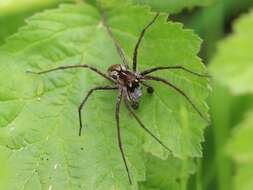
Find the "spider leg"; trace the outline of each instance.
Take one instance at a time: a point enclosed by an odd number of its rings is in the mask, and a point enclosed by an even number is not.
[[[83,126],[82,121],[81,112],[85,104],[90,96],[94,91],[101,90],[113,90],[118,89],[117,87],[109,86],[99,86],[95,87],[89,90],[87,94],[79,106],[78,110],[79,118],[79,124],[80,122],[79,131],[79,136],[81,136],[82,128]]]
[[[158,138],[147,128],[145,126],[140,119],[133,110],[130,105],[125,95],[124,98],[124,99],[126,106],[130,113],[135,119],[138,123],[141,128],[142,128],[152,137],[162,146],[168,151],[171,152],[171,150]]]
[[[102,22],[106,29],[109,35],[113,41],[114,44],[121,59],[122,60],[125,67],[128,68],[128,62],[125,56],[124,50],[121,47],[117,41],[111,30],[111,28],[107,25],[106,20],[106,16],[104,12],[102,11],[101,10],[102,18]]]
[[[182,66],[178,65],[179,66],[164,66],[156,67],[145,70],[141,72],[141,75],[145,76],[146,75],[156,71],[163,70],[181,70],[197,76],[200,77],[210,77],[209,75],[205,74],[201,74],[188,69]]]
[[[149,27],[153,24],[159,15],[159,13],[156,13],[155,17],[151,20],[151,22],[147,24],[140,34],[140,35],[137,42],[135,46],[133,57],[133,61],[132,65],[133,63],[132,67],[133,65],[133,71],[136,71],[138,55],[138,50],[142,40],[145,34],[145,33]]]
[[[122,91],[121,89],[117,98],[116,105],[115,114],[116,122],[117,132],[118,144],[121,154],[122,158],[124,162],[125,168],[128,175],[129,183],[132,184],[132,182],[129,170],[125,156],[123,146],[122,147],[121,134],[119,121],[120,111],[120,107],[122,96]]]
[[[170,82],[162,78],[153,76],[145,76],[144,79],[156,81],[161,82],[167,85],[175,90],[185,98],[191,105],[194,109],[200,116],[203,119],[209,123],[209,121],[201,112],[196,106],[187,94],[179,88]]]
[[[80,65],[74,65],[62,66],[56,67],[51,69],[38,72],[28,71],[26,72],[33,74],[37,74],[39,75],[44,74],[55,71],[59,70],[63,70],[77,68],[86,68],[100,75],[108,80],[112,81],[113,82],[115,81],[109,77],[104,73],[98,69],[92,66],[86,64],[82,64]]]

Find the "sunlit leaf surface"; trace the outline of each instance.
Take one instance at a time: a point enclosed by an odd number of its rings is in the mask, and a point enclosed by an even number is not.
[[[129,185],[127,177],[117,143],[114,115],[117,92],[102,92],[94,93],[83,113],[85,127],[82,136],[78,136],[78,119],[77,108],[89,89],[95,86],[111,83],[95,74],[83,69],[51,73],[39,76],[26,73],[27,70],[39,71],[52,68],[61,65],[71,65],[83,63],[93,65],[105,72],[110,65],[121,63],[115,47],[102,22],[102,15],[98,8],[84,4],[80,5],[64,5],[56,9],[37,14],[28,20],[27,26],[21,28],[19,32],[10,38],[6,44],[0,48],[0,145],[5,148],[9,155],[8,160],[12,173],[9,185],[6,189],[15,190],[45,189],[76,190],[80,189],[91,190],[105,190],[115,189],[120,190],[137,189],[137,182],[146,180],[144,159],[146,152],[163,159],[167,158],[168,152],[141,129],[122,103],[121,116],[122,139],[133,182],[133,186]],[[172,89],[157,83],[151,83],[156,90],[152,96],[143,91],[143,96],[140,103],[140,108],[137,113],[147,127],[161,139],[172,151],[172,155],[180,158],[201,156],[201,141],[203,141],[203,130],[206,123],[185,99]],[[166,21],[167,15],[160,15],[157,21],[147,33],[140,48],[139,63],[139,70],[160,65],[181,65],[200,73],[206,73],[205,68],[197,56],[200,46],[200,39],[190,30],[183,29],[181,24]],[[106,21],[124,50],[130,63],[134,46],[142,29],[154,16],[147,8],[127,5],[116,6],[106,10],[107,17]],[[203,114],[207,117],[207,108],[205,100],[209,93],[208,82],[207,78],[200,78],[181,71],[162,71],[156,74],[169,80],[186,92]]]

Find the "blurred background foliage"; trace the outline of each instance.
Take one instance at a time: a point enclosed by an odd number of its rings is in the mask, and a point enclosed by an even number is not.
[[[25,19],[33,15],[34,13],[45,10],[45,9],[54,8],[60,3],[77,2],[79,1],[77,0],[0,0],[0,27],[1,25],[0,34],[0,45],[3,44],[5,39],[12,34],[13,34],[19,30],[17,29],[25,24]]]
[[[239,190],[249,190],[253,189],[253,150],[251,146],[253,142],[253,98],[252,91],[241,93],[235,93],[228,84],[221,80],[215,75],[223,75],[219,70],[224,71],[231,66],[229,62],[229,56],[232,63],[234,56],[226,55],[228,59],[218,59],[223,56],[224,48],[229,48],[229,41],[236,37],[239,42],[237,47],[231,47],[231,54],[240,51],[239,60],[244,61],[244,57],[252,51],[253,47],[253,31],[253,23],[253,17],[251,12],[251,24],[237,32],[243,32],[241,39],[234,34],[233,23],[244,14],[245,20],[249,15],[250,9],[253,9],[253,0],[217,0],[203,1],[204,7],[192,7],[182,10],[183,6],[172,10],[170,6],[167,10],[163,0],[159,5],[152,1],[142,1],[134,0],[138,3],[150,3],[154,10],[160,10],[170,12],[169,19],[176,21],[183,22],[186,28],[191,28],[203,39],[203,43],[200,55],[206,65],[211,68],[213,90],[209,102],[212,124],[206,130],[206,136],[203,150],[204,154],[203,159],[199,161],[197,173],[192,176],[188,185],[188,189],[201,190],[210,190],[214,189],[219,190],[229,190],[234,189]],[[2,45],[7,37],[16,32],[18,28],[25,24],[24,20],[35,13],[47,9],[56,7],[59,3],[68,2],[74,2],[78,4],[79,0],[0,0],[0,45]],[[4,181],[7,179],[8,171],[4,163],[4,158],[0,157],[0,189],[4,189]],[[245,70],[252,68],[253,60],[248,60]],[[243,42],[251,42],[252,45],[244,46]],[[244,83],[250,84],[249,80]],[[91,3],[95,0],[89,0]],[[249,85],[249,89],[253,88]]]

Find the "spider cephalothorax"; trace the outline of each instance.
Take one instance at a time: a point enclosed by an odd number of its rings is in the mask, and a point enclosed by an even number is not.
[[[81,135],[83,125],[81,112],[85,105],[88,99],[93,92],[101,90],[118,90],[118,95],[116,101],[115,117],[116,123],[117,134],[118,142],[119,149],[124,162],[130,185],[132,182],[131,177],[127,162],[125,156],[123,146],[121,140],[121,133],[119,120],[120,118],[119,112],[122,98],[123,98],[125,104],[130,113],[136,120],[141,128],[146,132],[168,151],[171,151],[166,145],[147,128],[136,114],[132,108],[138,108],[138,102],[142,94],[142,86],[147,87],[147,92],[152,94],[155,89],[146,82],[150,81],[154,81],[159,82],[164,84],[175,91],[186,99],[192,107],[199,115],[203,119],[207,120],[203,114],[199,110],[195,105],[191,99],[186,93],[171,82],[165,79],[158,77],[149,75],[159,70],[180,70],[194,75],[200,77],[208,77],[208,75],[202,74],[189,70],[189,69],[179,65],[171,66],[165,66],[155,67],[145,70],[141,72],[137,72],[137,64],[138,52],[139,46],[143,38],[146,31],[155,21],[159,15],[157,13],[150,23],[147,24],[141,32],[135,47],[133,55],[132,70],[130,70],[128,62],[125,57],[123,50],[118,43],[115,38],[110,28],[105,21],[105,16],[103,13],[103,24],[106,28],[109,35],[113,41],[118,52],[118,53],[122,60],[122,64],[111,65],[106,73],[90,65],[85,64],[64,66],[57,67],[49,70],[38,72],[29,72],[36,74],[42,74],[58,70],[61,70],[77,68],[86,68],[93,72],[94,72],[106,79],[113,84],[112,85],[102,86],[98,86],[90,89],[78,108],[79,123],[80,123],[79,131],[79,135]]]
[[[113,78],[116,82],[119,88],[120,88],[125,91],[128,101],[131,102],[133,108],[136,109],[138,108],[138,101],[142,94],[142,86],[141,81],[142,77],[141,77],[140,73],[131,71],[124,66],[125,65],[117,64],[109,67],[108,72],[109,77]]]

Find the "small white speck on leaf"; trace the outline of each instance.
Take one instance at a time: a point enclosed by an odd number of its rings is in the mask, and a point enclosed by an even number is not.
[[[48,189],[48,190],[52,190],[52,187],[54,186],[50,185]]]
[[[54,169],[57,169],[58,165],[58,164],[57,162],[54,166]]]

